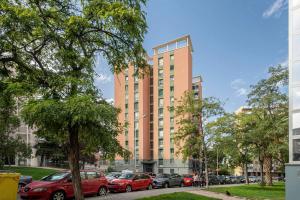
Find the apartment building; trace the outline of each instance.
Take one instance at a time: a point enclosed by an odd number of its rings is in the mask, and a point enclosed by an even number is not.
[[[298,199],[300,194],[299,188],[300,182],[299,176],[300,166],[300,0],[289,0],[289,162],[286,166],[286,199]]]
[[[202,97],[202,81],[201,77],[195,77],[194,82],[192,76],[192,44],[190,36],[184,36],[171,41],[157,46],[153,48],[153,56],[149,58],[150,68],[150,73],[142,79],[134,76],[134,66],[129,66],[128,70],[121,74],[115,75],[115,106],[121,108],[122,111],[119,116],[120,122],[128,124],[123,133],[119,137],[120,143],[127,149],[132,152],[131,159],[125,160],[119,156],[115,160],[115,167],[117,170],[128,169],[135,171],[141,171],[159,173],[188,173],[190,169],[190,162],[183,162],[181,155],[176,154],[178,147],[174,142],[174,133],[179,126],[175,123],[174,114],[174,108],[176,105],[176,99],[180,99],[185,91],[195,89],[195,97],[199,98]]]

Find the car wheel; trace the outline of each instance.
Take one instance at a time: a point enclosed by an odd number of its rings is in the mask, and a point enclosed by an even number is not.
[[[129,185],[127,185],[126,188],[126,192],[131,192],[132,191],[132,187]]]
[[[152,190],[153,188],[152,184],[148,184],[150,185],[146,188],[149,190]]]
[[[100,187],[97,194],[99,196],[105,196],[107,193],[107,189],[104,187]]]
[[[164,183],[163,186],[164,188],[168,188],[169,186],[169,184],[168,183]]]
[[[63,191],[56,191],[58,192],[54,192],[51,199],[54,200],[65,200],[65,195]]]

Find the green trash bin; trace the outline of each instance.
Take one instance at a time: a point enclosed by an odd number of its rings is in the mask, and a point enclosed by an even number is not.
[[[15,200],[17,199],[18,185],[20,177],[20,174],[18,173],[0,173],[0,200]]]

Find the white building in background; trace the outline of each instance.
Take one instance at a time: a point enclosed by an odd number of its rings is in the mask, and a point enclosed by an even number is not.
[[[289,155],[289,162],[286,166],[286,176],[287,180],[286,187],[286,200],[294,200],[299,199],[300,193],[299,187],[300,183],[300,0],[289,0],[289,102]]]
[[[13,134],[15,134],[15,136],[20,136],[24,142],[28,145],[32,147],[32,151],[31,158],[25,159],[20,158],[16,157],[15,160],[15,165],[30,166],[34,167],[39,166],[39,159],[35,156],[36,152],[36,150],[37,149],[33,148],[36,143],[36,137],[34,133],[34,130],[32,129],[26,124],[22,122],[21,122],[20,126],[17,128]],[[17,115],[19,115],[20,102],[17,99]]]

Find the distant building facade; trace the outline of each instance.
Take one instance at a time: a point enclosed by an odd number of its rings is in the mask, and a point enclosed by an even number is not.
[[[175,122],[174,115],[174,108],[177,104],[175,100],[181,98],[185,91],[190,91],[194,88],[195,96],[202,97],[202,81],[201,77],[196,77],[193,85],[192,70],[192,44],[190,36],[185,36],[152,48],[154,52],[153,57],[149,58],[150,68],[150,73],[142,79],[134,76],[134,66],[129,66],[128,70],[123,73],[115,75],[115,106],[121,108],[122,111],[119,116],[119,121],[124,124],[129,123],[123,134],[118,137],[121,144],[132,153],[131,159],[125,160],[120,157],[116,157],[114,165],[117,170],[128,169],[135,171],[139,171],[159,173],[188,173],[191,169],[189,161],[183,162],[181,155],[174,154],[178,149],[174,142],[174,133],[178,128]]]

